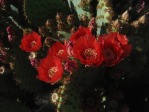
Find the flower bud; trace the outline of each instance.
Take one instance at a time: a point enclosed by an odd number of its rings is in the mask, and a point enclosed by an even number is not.
[[[68,60],[67,60],[64,66],[64,69],[71,74],[73,73],[74,69],[77,69],[78,67],[77,62],[76,61]]]
[[[60,22],[62,22],[63,17],[62,13],[57,13],[56,17],[56,21],[59,23]]]
[[[8,0],[0,0],[0,8],[3,7],[1,8],[5,8],[7,4]]]
[[[127,10],[122,14],[121,18],[122,20],[127,21],[129,20],[129,11]]]
[[[15,33],[11,26],[8,26],[6,29],[8,36],[8,41],[12,43],[13,42],[15,41]]]
[[[67,23],[70,25],[74,25],[75,23],[75,17],[72,13],[71,15],[68,15],[67,18]]]
[[[38,30],[39,34],[44,35],[45,35],[45,27],[44,26],[40,26],[39,28],[38,26]]]
[[[140,27],[139,26],[139,22],[137,21],[135,21],[131,23],[132,26],[136,28]]]
[[[49,19],[51,20],[47,20],[45,24],[46,27],[50,30],[54,30],[54,26],[55,28],[53,20]]]
[[[115,19],[117,20],[113,21],[113,24],[112,24],[115,29],[118,30],[119,30],[122,25],[121,21],[119,19]]]
[[[33,67],[37,68],[39,64],[39,60],[36,58],[32,59],[31,58],[30,62]]]
[[[48,47],[50,47],[53,43],[52,39],[50,38],[52,37],[46,37],[44,41],[44,44]]]
[[[11,26],[8,26],[6,29],[6,30],[9,35],[13,35],[14,33],[14,32]]]
[[[58,39],[63,38],[64,38],[64,35],[58,32],[57,31],[57,35]]]
[[[139,23],[143,24],[149,20],[146,15],[144,15],[140,17],[138,21]],[[147,19],[148,19],[148,20],[147,21]]]
[[[77,27],[73,26],[75,27],[72,27],[70,31],[71,33],[72,34],[76,32],[77,31]]]
[[[66,28],[66,24],[63,22],[59,22],[61,23],[58,23],[57,27],[59,31],[64,31]]]

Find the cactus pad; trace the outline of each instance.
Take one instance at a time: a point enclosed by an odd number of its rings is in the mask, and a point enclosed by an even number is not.
[[[39,89],[42,85],[40,81],[36,79],[36,77],[37,73],[35,69],[30,65],[29,60],[26,60],[27,56],[26,53],[25,53],[18,48],[13,48],[11,52],[13,52],[15,56],[14,63],[15,63],[14,68],[14,78],[20,86],[23,89],[29,92],[34,92],[38,90],[39,90]]]
[[[112,10],[109,5],[109,1],[107,0],[98,0],[97,11],[96,19],[97,29],[97,35],[100,35],[101,33],[101,29],[102,31],[101,27],[104,26],[109,23],[112,15]]]
[[[91,0],[68,0],[69,5],[71,9],[76,11],[77,14],[79,19],[82,19],[82,16],[87,16],[88,18],[89,19],[90,19],[92,15],[91,14],[91,8],[90,4]]]
[[[55,17],[55,16],[57,12],[66,13],[66,15],[69,11],[69,10],[66,5],[64,1],[60,0],[42,0],[44,1],[38,0],[24,0],[23,11],[24,9],[24,14],[29,23],[34,24],[32,25],[38,26],[44,24],[44,23],[47,19]]]

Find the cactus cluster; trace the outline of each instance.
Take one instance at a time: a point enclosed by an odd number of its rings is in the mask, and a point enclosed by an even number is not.
[[[135,3],[124,4],[124,6],[120,6],[113,4],[116,0],[111,1],[109,0],[36,0],[24,0],[21,2],[18,0],[15,1],[16,4],[11,3],[11,0],[6,4],[4,0],[0,1],[0,69],[0,89],[3,91],[0,91],[0,109],[1,112],[31,112],[29,111],[38,112],[48,112],[46,111],[56,112],[121,112],[129,110],[129,106],[124,99],[123,86],[131,88],[136,84],[131,82],[135,79],[139,79],[142,73],[147,74],[149,73],[147,69],[149,62],[149,48],[148,46],[149,42],[148,38],[149,12],[147,2],[143,0]],[[47,50],[56,42],[60,42],[65,43],[70,37],[80,26],[89,27],[95,37],[112,32],[119,32],[125,34],[128,38],[133,47],[131,55],[119,64],[113,67],[103,67],[92,68],[87,66],[79,65],[79,69],[69,76],[66,74],[62,81],[53,86],[43,83],[36,78],[39,59],[44,58],[47,54]],[[23,34],[33,31],[39,32],[43,44],[42,49],[37,52],[26,53],[19,48]],[[27,101],[22,99],[21,95],[22,91],[33,96],[33,105],[29,105]],[[115,12],[117,7],[120,8],[122,7],[124,12],[120,13]],[[9,7],[13,5],[16,6],[17,13]],[[37,105],[33,108],[32,106]],[[10,93],[11,95],[7,97]]]

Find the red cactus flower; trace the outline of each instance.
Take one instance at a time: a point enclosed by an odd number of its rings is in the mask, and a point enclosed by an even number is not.
[[[21,41],[21,43],[20,48],[24,51],[29,52],[33,52],[37,51],[41,48],[42,44],[41,42],[41,38],[36,32],[32,32],[28,34],[26,34],[24,35]]]
[[[60,80],[62,76],[63,72],[63,70],[61,62],[59,58],[55,57],[47,57],[41,60],[39,65],[37,69],[38,73],[38,74],[37,78],[45,82],[49,83],[54,84]]]
[[[50,49],[49,48],[48,56],[55,56],[62,60],[66,60],[68,58],[68,54],[66,48],[66,46],[59,42],[55,42],[57,43],[54,43]]]
[[[103,60],[102,52],[101,47],[96,40],[95,37],[94,37],[90,35],[85,35],[83,36],[77,40],[75,44],[73,46],[73,51],[74,57],[80,60],[82,64],[89,65],[93,65],[97,66],[101,64]]]
[[[104,60],[104,64],[107,66],[112,66],[118,63],[123,59],[130,54],[132,48],[130,44],[128,44],[128,40],[125,35],[123,35],[116,33],[112,33],[110,34],[101,36],[100,38],[99,36],[99,42],[102,43],[103,53]]]
[[[91,35],[91,32],[89,28],[87,28],[80,26],[76,32],[71,35],[70,40],[72,43],[75,43],[77,39],[78,39],[86,35]]]

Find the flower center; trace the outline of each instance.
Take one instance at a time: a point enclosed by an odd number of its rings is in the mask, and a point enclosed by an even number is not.
[[[62,49],[60,50],[59,50],[57,54],[59,56],[60,54],[61,56],[64,51],[63,49]]]
[[[58,68],[54,66],[55,67],[51,67],[48,71],[48,75],[51,79],[52,78],[54,74],[58,71]]]
[[[36,45],[36,41],[32,41],[30,44],[31,47],[34,47]]]
[[[93,60],[97,58],[97,53],[95,49],[89,48],[87,49],[85,49],[84,54],[85,58],[89,60]]]
[[[104,54],[107,59],[110,60],[114,60],[115,59],[115,55],[113,51],[110,49],[108,48],[104,50]]]

